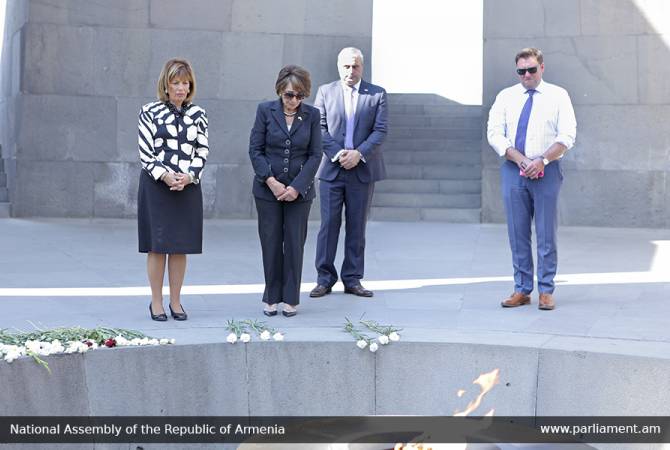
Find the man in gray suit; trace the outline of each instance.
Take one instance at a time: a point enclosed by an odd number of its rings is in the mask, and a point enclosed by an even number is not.
[[[338,68],[340,80],[319,87],[314,104],[320,110],[323,145],[323,155],[317,176],[320,181],[320,200],[321,222],[316,251],[317,285],[310,293],[310,297],[321,297],[331,292],[331,288],[338,281],[338,274],[334,264],[341,225],[343,206],[345,214],[345,254],[340,274],[346,293],[364,297],[373,297],[373,292],[361,286],[364,271],[365,228],[375,182],[386,177],[381,147],[387,133],[387,103],[385,89],[362,80],[363,66],[363,55],[358,48],[349,47],[341,50],[338,56]]]

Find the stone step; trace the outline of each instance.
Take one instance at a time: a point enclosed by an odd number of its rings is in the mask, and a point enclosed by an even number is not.
[[[433,127],[455,129],[465,128],[466,129],[476,129],[481,130],[483,125],[480,117],[469,117],[442,115],[399,114],[390,114],[388,119],[389,121],[389,130],[398,127],[421,127],[419,128]]]
[[[469,107],[447,99],[436,94],[428,93],[391,93],[387,95],[389,104],[413,104],[417,105],[430,104],[434,104],[449,105],[453,107]]]
[[[423,193],[419,194],[409,193],[376,193],[373,197],[372,206],[430,208],[481,208],[481,194],[439,194]]]
[[[413,139],[471,139],[473,140],[482,138],[482,130],[479,128],[439,128],[417,127],[389,127],[387,139],[389,140],[410,138]]]
[[[421,220],[428,221],[444,222],[463,223],[481,223],[481,208],[451,208],[447,209],[437,208],[421,208]]]
[[[455,102],[434,94],[389,94],[387,98],[388,104],[393,106],[414,105],[425,105],[434,106],[434,105],[451,108],[455,110],[468,111],[481,111],[482,107],[481,105],[466,105]]]
[[[0,203],[9,201],[8,190],[6,187],[0,187]]]
[[[447,209],[437,208],[414,208],[392,207],[377,207],[373,206],[371,209],[371,220],[384,221],[430,221],[460,223],[481,223],[481,209],[477,208],[451,208]]]
[[[430,179],[441,180],[481,180],[481,165],[476,165],[459,166],[455,165],[439,165],[435,164],[431,165],[403,164],[386,164],[387,178],[392,179]]]
[[[8,202],[0,202],[0,218],[9,218],[10,216],[10,203]]]
[[[465,194],[481,194],[481,180],[432,180],[410,179],[386,179],[375,184],[375,193],[412,193],[417,195],[424,193]]]
[[[481,164],[481,152],[455,151],[423,150],[421,151],[391,151],[384,154],[384,159],[387,164],[435,164],[433,163],[444,164],[468,165],[470,164],[477,165]]]
[[[412,151],[427,151],[431,150],[448,151],[466,151],[481,154],[482,150],[481,139],[420,139],[416,138],[408,139],[390,139],[385,142],[382,147],[384,152],[401,151],[401,152]]]
[[[406,104],[393,102],[389,102],[388,110],[389,114],[414,114],[437,115],[445,115],[464,116],[481,117],[482,113],[482,108],[478,106],[450,105],[446,104]]]

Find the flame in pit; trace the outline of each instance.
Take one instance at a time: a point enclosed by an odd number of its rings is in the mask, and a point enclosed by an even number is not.
[[[480,406],[483,398],[495,385],[499,383],[499,369],[494,369],[493,371],[482,374],[472,382],[480,386],[481,391],[475,399],[469,403],[465,410],[460,412],[456,412],[453,416],[467,416]],[[483,416],[494,416],[494,410],[492,409]]]
[[[480,406],[484,396],[499,382],[499,376],[500,370],[497,368],[490,372],[481,374],[473,383],[479,385],[481,390],[479,394],[474,400],[470,402],[465,410],[461,412],[456,412],[453,416],[467,416]],[[439,444],[409,443],[405,444],[399,443],[394,446],[394,450],[465,450],[468,444]],[[459,389],[456,395],[460,398],[465,394],[466,390]],[[494,409],[492,409],[483,416],[489,417],[494,415]]]

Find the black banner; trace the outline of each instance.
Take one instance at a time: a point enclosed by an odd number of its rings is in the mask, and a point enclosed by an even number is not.
[[[0,443],[377,443],[384,444],[416,442],[429,443],[670,443],[670,417],[453,417],[429,416],[293,417],[176,417],[172,416],[126,417],[120,416],[98,417],[0,417]]]

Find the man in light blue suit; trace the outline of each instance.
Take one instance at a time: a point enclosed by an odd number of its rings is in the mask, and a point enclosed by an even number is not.
[[[320,200],[321,222],[316,251],[317,285],[310,293],[310,297],[321,297],[331,292],[331,288],[338,281],[338,274],[334,264],[341,225],[343,206],[345,217],[345,252],[343,264],[339,275],[345,287],[345,292],[363,297],[373,297],[373,292],[364,288],[361,283],[364,273],[365,230],[375,182],[385,178],[386,174],[381,147],[387,133],[387,102],[385,89],[362,80],[363,66],[363,55],[359,49],[349,47],[341,50],[338,56],[338,68],[340,80],[319,87],[314,104],[321,111],[321,125],[323,144],[323,155],[317,176],[320,181]]]

